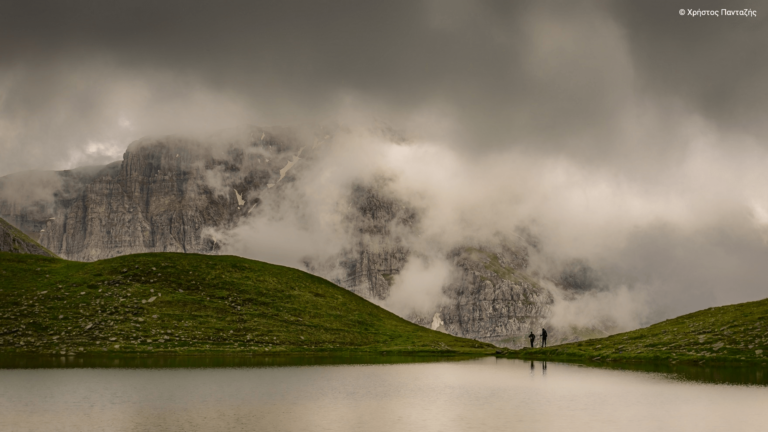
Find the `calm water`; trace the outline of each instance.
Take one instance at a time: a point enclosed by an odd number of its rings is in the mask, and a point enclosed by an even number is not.
[[[201,368],[106,368],[0,369],[0,431],[479,431],[499,430],[566,431],[693,431],[764,430],[766,423],[764,411],[768,404],[768,387],[686,381],[678,375],[603,369],[549,362],[545,371],[541,362],[485,358],[458,362],[379,364],[375,361],[354,361],[368,364],[308,366]],[[733,373],[720,371],[716,374],[763,379],[760,369]],[[715,376],[701,369],[698,378]]]

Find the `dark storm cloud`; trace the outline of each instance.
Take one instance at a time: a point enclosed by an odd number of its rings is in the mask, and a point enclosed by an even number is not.
[[[761,114],[765,101],[767,36],[763,18],[680,18],[678,8],[704,6],[699,2],[525,2],[395,1],[390,2],[324,1],[199,2],[195,1],[141,2],[7,2],[0,19],[0,55],[3,72],[25,75],[6,88],[1,108],[7,117],[36,115],[61,98],[85,115],[67,142],[75,143],[85,132],[105,127],[101,118],[88,115],[120,104],[122,100],[103,101],[103,88],[73,98],[63,87],[71,87],[68,76],[91,80],[83,66],[102,68],[96,74],[103,79],[116,75],[115,86],[142,83],[150,94],[204,91],[227,95],[258,121],[288,123],[337,120],[344,110],[359,111],[412,129],[412,133],[449,135],[451,141],[471,143],[472,147],[522,145],[571,153],[587,160],[629,153],[626,148],[660,142],[657,136],[634,144],[626,136],[628,127],[666,129],[674,136],[675,122],[669,115],[698,114],[747,134],[763,132]],[[414,120],[417,116],[442,119],[429,125]],[[656,106],[652,113],[637,111],[648,104]],[[168,83],[188,79],[186,86]]]
[[[651,94],[662,103],[682,103],[686,108],[704,116],[721,127],[749,135],[764,136],[768,130],[764,121],[768,92],[768,29],[765,18],[768,14],[768,3],[757,1],[655,1],[639,2],[625,1],[607,3],[622,28],[630,50],[637,79],[637,89]],[[747,18],[739,16],[702,17],[678,16],[678,9],[716,11],[720,13],[723,8],[730,10],[757,10],[758,17]]]
[[[682,7],[703,7],[700,2],[517,2],[408,1],[372,2],[346,1],[263,1],[259,2],[139,1],[111,2],[83,1],[5,2],[0,21],[0,64],[4,74],[24,75],[8,83],[1,107],[6,118],[37,116],[46,122],[46,109],[61,100],[84,115],[58,143],[81,146],[87,133],[104,127],[101,111],[118,110],[123,98],[106,101],[99,80],[127,90],[134,84],[160,99],[180,93],[182,98],[201,89],[231,101],[256,122],[285,123],[336,121],[351,110],[391,122],[416,134],[434,135],[475,148],[521,145],[570,154],[586,161],[635,153],[662,140],[655,136],[628,139],[628,128],[661,130],[666,142],[654,146],[663,153],[675,148],[676,115],[700,115],[749,135],[762,132],[761,107],[765,105],[766,31],[763,18],[681,18],[676,11]],[[71,95],[72,79],[88,83],[96,75],[96,85]],[[649,104],[655,107],[652,113],[638,111]],[[53,138],[34,137],[53,145]],[[22,140],[32,125],[25,125]]]

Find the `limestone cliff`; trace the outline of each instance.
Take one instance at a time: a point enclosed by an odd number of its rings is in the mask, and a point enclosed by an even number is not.
[[[277,137],[277,132],[253,128],[233,136],[212,137],[204,144],[191,138],[169,137],[143,139],[132,143],[125,153],[122,161],[101,167],[60,172],[22,173],[0,179],[0,213],[32,236],[39,237],[41,243],[65,259],[91,261],[126,254],[146,252],[180,252],[211,253],[217,250],[216,240],[203,234],[205,227],[229,228],[260,203],[258,195],[286,177],[285,167],[295,159],[296,147],[288,133]],[[13,193],[13,185],[28,185],[36,193],[35,200]],[[33,188],[29,185],[42,183],[46,186]]]
[[[435,322],[435,318],[440,319],[446,332],[460,336],[481,340],[495,342],[539,328],[549,315],[551,306],[554,300],[553,295],[524,273],[529,262],[526,247],[514,248],[504,245],[497,248],[474,248],[468,247],[455,250],[451,255],[454,265],[459,269],[458,276],[454,278],[446,289],[450,302],[439,308],[435,315],[422,320],[423,324]]]
[[[393,277],[399,274],[409,258],[410,252],[406,246],[404,236],[416,235],[418,224],[418,213],[405,202],[386,192],[386,180],[378,179],[373,185],[355,185],[350,192],[348,211],[344,219],[352,231],[353,245],[342,253],[338,260],[345,276],[337,283],[364,297],[383,300],[387,298]]]
[[[520,242],[515,245],[500,243],[494,246],[464,247],[452,251],[448,257],[454,268],[452,280],[444,289],[448,301],[438,306],[429,314],[411,314],[408,319],[419,324],[459,336],[504,344],[540,328],[549,315],[554,296],[526,273],[528,265],[528,244]],[[337,262],[345,276],[334,281],[364,297],[379,300],[387,300],[391,286],[413,254],[407,246],[407,239],[419,236],[419,212],[408,203],[388,192],[385,180],[380,179],[371,184],[356,185],[350,193],[347,221],[353,232],[354,246],[344,252]],[[309,266],[310,270],[323,275],[323,270]]]
[[[80,194],[86,185],[90,183],[97,174],[104,171],[113,171],[119,168],[119,162],[104,166],[91,166],[62,171],[29,171],[12,174],[0,178],[0,216],[33,239],[39,240],[49,221],[53,220],[54,214],[58,208],[68,208]]]
[[[53,253],[1,218],[0,219],[0,252],[18,253],[27,254],[32,254],[55,257]]]

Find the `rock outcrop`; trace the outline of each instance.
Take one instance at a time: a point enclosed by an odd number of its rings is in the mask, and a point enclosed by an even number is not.
[[[503,244],[497,248],[482,247],[478,248],[465,247],[454,251],[451,255],[453,263],[459,271],[445,291],[451,301],[439,308],[435,315],[421,320],[424,325],[435,321],[435,316],[443,321],[444,331],[456,335],[479,340],[496,342],[540,328],[549,315],[554,299],[551,293],[529,277],[525,272],[528,262],[528,253],[524,247],[513,248]]]
[[[296,148],[289,133],[278,137],[275,132],[255,128],[233,136],[215,137],[205,144],[193,139],[170,137],[138,140],[130,145],[121,161],[102,167],[59,172],[21,173],[0,179],[0,213],[64,259],[90,261],[141,252],[176,252],[215,253],[218,249],[215,238],[203,235],[205,228],[225,229],[233,226],[260,203],[259,195],[290,175],[285,168],[296,159]],[[14,184],[37,185],[34,199],[13,194],[11,190]]]
[[[0,178],[0,216],[32,238],[38,240],[58,209],[69,207],[78,197],[86,186],[101,172],[118,170],[121,163],[117,162],[106,166],[91,166],[62,171],[29,171],[12,174]]]
[[[451,282],[443,289],[448,302],[438,305],[428,314],[411,314],[408,319],[421,325],[459,336],[512,346],[528,332],[540,328],[550,314],[555,297],[526,273],[528,265],[528,244],[522,243],[515,245],[501,243],[493,246],[465,247],[454,250],[447,257],[453,266]],[[355,186],[350,194],[347,219],[355,246],[343,252],[337,263],[344,276],[334,282],[364,297],[376,300],[386,300],[394,283],[413,253],[407,246],[407,239],[418,237],[420,228],[419,212],[408,203],[388,192],[386,180],[380,179],[371,184]],[[311,271],[327,276],[335,273],[308,266]]]
[[[0,252],[4,252],[43,255],[43,256],[56,257],[52,252],[45,248],[25,234],[1,218],[0,219]]]
[[[411,251],[405,246],[404,236],[414,236],[418,229],[418,213],[405,202],[387,192],[385,179],[378,179],[371,185],[356,185],[352,188],[349,198],[348,212],[345,216],[353,241],[353,246],[343,251],[338,262],[345,276],[336,283],[366,298],[385,300],[388,296],[393,278],[398,275],[407,262]]]

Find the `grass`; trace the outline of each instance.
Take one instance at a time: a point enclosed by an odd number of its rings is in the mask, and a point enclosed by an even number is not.
[[[496,351],[493,345],[440,333],[411,323],[323,279],[298,270],[237,257],[168,253],[157,253],[130,255],[90,263],[76,262],[34,255],[0,253],[0,353],[87,354],[91,353],[230,354],[322,353],[455,354],[488,354]]]
[[[505,352],[506,356],[529,359],[572,361],[614,361],[725,364],[747,363],[765,365],[768,357],[768,299],[763,300],[707,309],[655,324],[646,328],[602,338],[544,348],[525,349]]]

